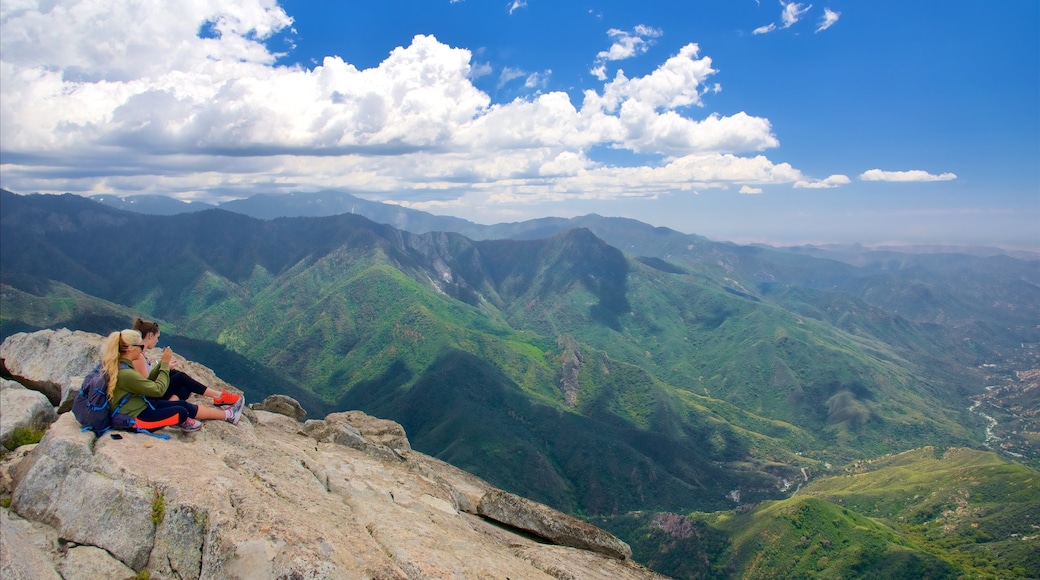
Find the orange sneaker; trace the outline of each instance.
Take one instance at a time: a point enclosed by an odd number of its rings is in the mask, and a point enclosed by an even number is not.
[[[220,396],[214,399],[214,405],[232,405],[239,401],[240,396],[226,391],[222,391]]]

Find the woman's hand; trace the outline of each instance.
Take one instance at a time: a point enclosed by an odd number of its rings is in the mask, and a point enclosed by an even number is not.
[[[170,347],[167,347],[163,350],[160,361],[169,364],[173,355],[172,351]]]

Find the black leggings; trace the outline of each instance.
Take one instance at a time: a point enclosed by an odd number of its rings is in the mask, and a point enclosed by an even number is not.
[[[168,401],[172,396],[176,395],[180,401],[185,401],[193,394],[203,395],[206,391],[207,387],[191,377],[187,374],[178,370],[170,370],[170,382],[168,387],[161,399]]]
[[[182,423],[189,417],[193,418],[197,415],[198,407],[183,400],[177,401],[171,401],[160,399],[145,398],[149,406],[136,416],[137,426],[143,429],[153,430]]]

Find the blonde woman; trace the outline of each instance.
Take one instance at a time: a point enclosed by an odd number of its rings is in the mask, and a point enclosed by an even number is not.
[[[160,360],[148,377],[142,376],[134,367],[134,362],[143,356],[144,342],[140,332],[130,329],[109,334],[102,348],[102,366],[108,375],[109,404],[113,411],[125,395],[130,395],[119,411],[135,418],[140,429],[154,430],[168,426],[179,426],[187,431],[196,431],[202,427],[201,420],[224,420],[237,425],[240,419],[244,398],[240,398],[235,404],[224,410],[198,406],[182,400],[172,401],[162,399],[170,383],[169,367],[173,352],[167,347],[162,353]]]

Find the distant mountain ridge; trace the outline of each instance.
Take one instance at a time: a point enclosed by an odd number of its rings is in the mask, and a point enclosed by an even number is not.
[[[93,332],[127,324],[119,309],[161,319],[165,332],[242,357],[241,372],[296,389],[322,413],[350,406],[394,419],[414,434],[414,446],[565,511],[611,513],[643,508],[716,509],[731,504],[726,494],[738,488],[744,501],[774,496],[804,468],[823,471],[825,464],[931,443],[970,444],[983,438],[984,420],[967,412],[968,397],[983,386],[976,366],[1014,348],[1037,331],[1027,323],[1040,306],[1031,263],[1009,258],[961,258],[933,263],[909,255],[863,266],[769,249],[722,244],[629,220],[585,216],[562,222],[586,225],[539,237],[561,225],[552,219],[522,225],[530,239],[474,239],[448,232],[410,233],[354,215],[259,220],[220,209],[156,218],[109,208],[78,196],[18,196],[4,192],[2,205],[3,325],[42,328],[103,313]],[[921,303],[903,315],[888,309],[912,295]],[[242,384],[248,392],[270,386]]]
[[[940,301],[955,302],[976,312],[962,323],[1009,345],[1019,342],[1040,342],[1040,329],[1016,324],[1025,318],[1016,313],[1009,317],[1001,306],[1016,303],[1035,304],[1040,283],[1040,254],[991,248],[965,248],[918,246],[908,253],[897,248],[868,248],[853,245],[781,248],[728,244],[625,218],[608,218],[593,214],[572,218],[543,218],[521,222],[486,225],[367,200],[343,192],[327,191],[310,194],[258,195],[221,204],[221,208],[262,219],[290,216],[327,216],[350,213],[417,234],[439,231],[459,233],[473,240],[546,238],[571,229],[584,228],[629,255],[702,265],[713,262],[765,284],[793,284],[832,291],[841,290],[918,322],[933,322],[937,316],[950,316],[950,311],[918,312],[907,302],[923,292],[948,295]],[[961,289],[957,269],[987,269],[1007,292],[991,301],[973,294],[973,289]],[[890,273],[916,270],[947,277],[942,285],[920,284],[902,289]],[[1013,327],[1012,335],[1003,339],[993,336],[994,328],[979,328],[974,320],[999,320]],[[142,201],[138,205],[123,203],[121,209],[142,210],[150,205]],[[855,267],[842,269],[833,265],[837,260]],[[168,198],[163,207],[182,202]],[[127,201],[150,196],[130,196]],[[1032,310],[1040,318],[1040,307]]]
[[[163,215],[173,215],[217,208],[265,220],[287,217],[325,217],[344,214],[361,215],[376,222],[391,225],[396,228],[414,233],[424,233],[432,231],[451,231],[474,237],[485,227],[459,218],[435,215],[401,206],[366,200],[344,192],[330,191],[322,191],[313,193],[261,194],[216,204],[187,203],[171,197],[158,195],[133,195],[122,197],[110,195],[92,195],[90,199],[114,208],[146,214]]]
[[[460,218],[432,214],[398,205],[368,200],[343,191],[326,190],[312,193],[259,194],[214,205],[198,202],[187,203],[175,198],[159,195],[139,195],[117,196],[106,194],[88,196],[100,203],[125,210],[148,214],[171,215],[216,207],[262,219],[275,219],[281,217],[323,217],[348,213],[362,215],[374,221],[415,233],[442,231],[460,233],[472,239],[510,238],[527,239],[550,236],[562,230],[580,226],[582,221],[601,218],[593,214],[574,218],[546,217],[519,222],[482,225]],[[906,254],[953,253],[981,256],[1007,255],[1026,260],[1040,260],[1040,236],[1033,251],[979,246],[929,245],[887,245],[831,244],[811,246],[764,247],[828,258],[856,260],[865,253],[892,252]],[[670,229],[642,224],[648,228],[688,236]],[[632,223],[642,223],[626,218],[606,218]]]
[[[136,195],[121,197],[108,194],[89,195],[90,199],[107,206],[127,211],[151,215],[174,215],[216,208],[218,206],[203,202],[185,202],[171,197],[158,195]]]
[[[0,333],[64,327],[103,333],[125,326],[134,315],[156,318],[163,324],[163,342],[220,373],[254,400],[276,391],[293,395],[317,416],[350,408],[394,420],[406,428],[414,448],[477,474],[494,485],[570,513],[622,522],[632,513],[751,510],[762,501],[784,498],[808,480],[842,473],[837,466],[922,446],[984,446],[992,416],[1018,429],[1031,429],[1025,412],[1014,421],[975,404],[984,387],[1039,367],[1040,274],[1038,262],[1000,255],[805,252],[720,243],[631,220],[588,216],[500,225],[501,235],[478,239],[443,231],[413,233],[354,214],[262,220],[217,208],[163,217],[123,211],[77,196],[0,194]],[[694,525],[647,515],[631,521],[642,554],[666,553],[674,543],[653,526]],[[812,511],[854,526],[860,520],[831,505],[804,504]],[[1007,449],[1034,463],[1033,447],[1025,437],[1021,446]],[[707,539],[740,531],[701,529]]]

